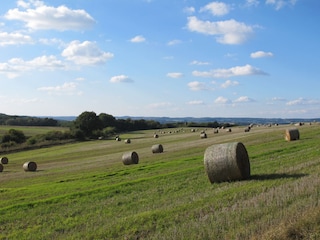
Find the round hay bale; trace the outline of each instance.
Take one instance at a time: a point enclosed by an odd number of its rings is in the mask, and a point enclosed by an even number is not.
[[[0,164],[0,172],[2,172],[4,168],[2,164]]]
[[[24,171],[36,171],[37,167],[37,164],[35,162],[31,161],[29,162],[27,162],[23,164],[23,167]]]
[[[131,140],[130,139],[126,139],[125,142],[126,144],[130,144],[131,142]]]
[[[248,154],[246,149],[244,145],[240,142],[233,142],[231,143],[227,143],[215,145],[210,146],[205,150],[204,159],[205,170],[211,183],[218,182],[238,180],[248,179],[250,176],[250,164]]]
[[[158,134],[154,134],[154,138],[158,138],[160,136]]]
[[[285,140],[288,141],[299,140],[300,138],[299,130],[297,129],[286,129],[285,134]]]
[[[163,146],[160,144],[155,144],[157,145],[153,145],[152,148],[152,153],[162,153],[163,151]]]
[[[200,136],[201,139],[207,138],[207,134],[204,132],[205,133],[201,133]]]
[[[218,128],[215,128],[214,131],[215,134],[219,133],[219,132]]]
[[[122,159],[123,164],[125,165],[138,164],[139,160],[139,158],[138,154],[134,151],[130,152],[128,152],[123,154]]]
[[[0,161],[1,164],[8,164],[8,158],[6,157],[2,157]]]

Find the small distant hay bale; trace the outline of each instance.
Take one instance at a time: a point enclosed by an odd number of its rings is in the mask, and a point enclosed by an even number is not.
[[[131,142],[131,140],[130,139],[126,139],[125,142],[126,144],[130,144]]]
[[[130,152],[128,152],[123,154],[122,159],[123,164],[125,165],[138,164],[139,162],[139,158],[138,154],[134,151]]]
[[[226,132],[232,132],[232,130],[233,129],[230,128],[226,129]]]
[[[191,132],[195,132],[195,129],[191,129]]]
[[[2,164],[0,164],[0,172],[2,172],[4,168]]]
[[[116,137],[115,140],[117,141],[121,141],[121,138],[120,137]]]
[[[154,138],[158,138],[160,136],[158,134],[154,134]]]
[[[218,128],[215,128],[214,130],[214,134],[220,133],[219,132]]]
[[[25,162],[23,165],[24,172],[25,171],[36,171],[37,169],[37,164],[35,162],[31,161],[29,162]]]
[[[250,130],[249,126],[248,128],[245,128],[244,130],[245,132],[249,132]]]
[[[2,157],[0,161],[1,164],[8,164],[8,158],[6,157]]]
[[[299,140],[300,138],[300,134],[298,129],[286,129],[285,134],[285,140],[288,141]]]
[[[215,145],[210,146],[205,150],[204,159],[205,170],[211,183],[218,182],[249,179],[250,175],[250,164],[248,154],[246,149],[244,145],[240,142],[234,142],[230,143],[227,143]]]
[[[163,151],[163,146],[160,144],[156,144],[154,145],[153,145],[151,149],[152,151],[152,153],[162,153]]]
[[[207,134],[204,132],[200,134],[200,138],[202,139],[207,138]]]

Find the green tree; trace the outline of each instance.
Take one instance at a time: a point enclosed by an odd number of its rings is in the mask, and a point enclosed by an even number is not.
[[[2,143],[10,142],[21,143],[25,142],[26,141],[26,137],[22,131],[21,130],[11,129],[7,132],[7,133],[3,135],[2,139]]]
[[[97,131],[102,129],[102,123],[98,116],[97,116],[95,112],[90,112],[86,111],[82,113],[76,118],[76,119],[74,123],[76,129],[80,130],[83,134],[85,137],[89,137],[89,138],[93,137],[94,134],[93,133]]]

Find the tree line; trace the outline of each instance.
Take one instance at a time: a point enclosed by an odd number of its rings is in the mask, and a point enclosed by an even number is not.
[[[11,129],[2,136],[0,136],[1,149],[15,148],[24,145],[24,148],[28,148],[28,146],[39,146],[48,145],[50,143],[57,143],[73,141],[80,141],[92,139],[107,139],[111,137],[125,132],[141,130],[159,129],[181,127],[202,127],[215,128],[224,126],[229,128],[230,124],[220,124],[216,121],[207,123],[183,122],[178,122],[161,124],[160,122],[153,120],[146,120],[144,119],[134,120],[130,118],[124,119],[117,119],[112,115],[104,113],[97,114],[92,111],[85,111],[78,116],[74,121],[71,121],[66,125],[65,121],[61,122],[50,118],[22,117],[16,116],[11,116],[0,114],[0,125],[20,126],[68,126],[69,130],[63,132],[59,131],[50,131],[44,134],[33,136],[27,136],[20,130]]]

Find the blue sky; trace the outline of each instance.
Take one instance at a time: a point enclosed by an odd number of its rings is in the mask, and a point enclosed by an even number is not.
[[[86,110],[118,116],[215,117],[320,118],[319,70],[320,66],[320,14],[320,0],[240,0],[226,1],[178,0],[51,0],[44,1],[31,0],[1,0],[0,21],[0,113],[15,115],[44,116],[77,116]]]

